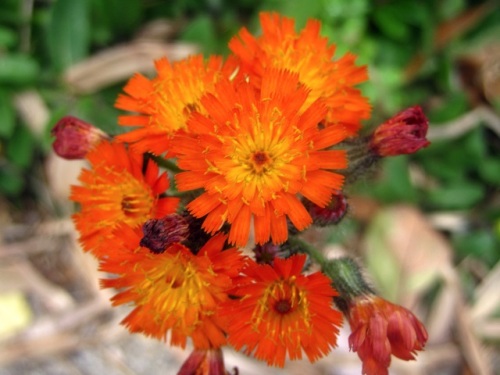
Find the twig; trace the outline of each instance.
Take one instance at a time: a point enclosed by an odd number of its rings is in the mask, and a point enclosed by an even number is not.
[[[84,94],[92,93],[112,84],[123,81],[131,77],[134,73],[139,72],[143,73],[152,71],[154,67],[152,61],[165,56],[172,61],[184,58],[187,56],[196,52],[196,48],[192,45],[179,43],[175,44],[169,44],[161,42],[139,40],[127,44],[110,48],[99,53],[69,68],[64,75],[64,79],[69,86],[69,89],[77,93]]]
[[[443,270],[443,276],[446,283],[455,294],[457,303],[456,314],[457,320],[456,325],[459,341],[462,348],[462,352],[473,374],[480,375],[492,375],[491,363],[491,359],[481,346],[480,342],[473,329],[473,322],[471,318],[469,309],[466,305],[456,270],[449,267]]]
[[[431,125],[428,134],[428,139],[432,141],[455,139],[483,123],[500,137],[500,117],[490,108],[484,106],[480,106],[450,122],[438,125]]]
[[[0,351],[0,365],[4,365],[24,357],[31,356],[37,357],[77,347],[82,344],[82,338],[80,334],[73,332],[84,325],[110,311],[110,303],[101,297],[98,297],[88,303],[76,307],[54,317],[41,320],[20,334],[4,343]],[[92,339],[98,342],[102,339],[94,336]]]

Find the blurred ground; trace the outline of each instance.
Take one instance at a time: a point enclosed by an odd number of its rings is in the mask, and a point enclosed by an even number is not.
[[[98,290],[96,265],[93,258],[79,249],[71,220],[62,220],[21,225],[3,222],[3,243],[0,249],[0,375],[38,374],[42,375],[105,374],[175,374],[189,352],[137,335],[130,335],[118,322],[127,313],[127,308],[111,308],[108,300],[112,292]],[[358,248],[366,252],[367,265],[373,281],[389,299],[409,307],[425,322],[430,334],[429,345],[415,362],[392,361],[391,374],[472,374],[485,375],[498,373],[498,348],[490,344],[498,340],[500,323],[493,313],[499,306],[500,266],[486,274],[476,290],[464,291],[460,285],[456,268],[452,264],[449,244],[430,223],[444,219],[424,217],[417,209],[410,206],[379,207],[373,202],[356,197],[351,200],[353,216],[368,226]],[[289,364],[282,370],[267,367],[240,354],[226,350],[226,368],[238,367],[241,374],[360,374],[360,361],[347,348],[347,332],[342,332],[338,349],[314,365],[301,361]],[[329,255],[336,256],[347,251],[339,246],[328,246],[324,249]],[[325,236],[324,231],[305,234],[317,243]],[[474,304],[465,303],[465,293],[474,295]],[[432,305],[428,304],[430,290],[433,294]]]

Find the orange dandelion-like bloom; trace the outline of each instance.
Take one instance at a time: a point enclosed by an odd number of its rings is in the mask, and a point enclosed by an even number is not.
[[[172,64],[165,58],[155,61],[158,76],[151,80],[139,74],[132,77],[124,88],[125,94],[120,95],[117,100],[115,106],[120,109],[136,112],[136,114],[119,116],[119,124],[125,126],[137,126],[138,128],[118,136],[118,140],[132,144],[132,148],[141,152],[151,152],[155,154],[161,154],[169,149],[171,138],[179,129],[185,130],[188,117],[194,110],[200,110],[199,101],[202,95],[213,90],[214,85],[222,75],[230,75],[235,67],[230,63],[224,65],[221,57],[213,56],[205,63],[202,55],[196,55]]]
[[[102,141],[86,155],[91,166],[91,170],[83,169],[79,178],[82,186],[73,186],[70,199],[81,204],[80,212],[75,214],[73,218],[80,235],[80,240],[85,250],[90,251],[96,255],[104,251],[109,251],[110,244],[113,239],[112,231],[118,225],[123,223],[131,226],[140,226],[148,219],[154,217],[162,217],[175,211],[179,202],[179,198],[167,197],[160,197],[169,187],[168,176],[164,173],[160,175],[158,166],[150,160],[143,173],[143,156],[126,149],[124,144]]]
[[[237,350],[244,349],[247,354],[252,354],[258,359],[265,360],[270,365],[283,366],[287,353],[290,359],[301,359],[304,351],[311,363],[327,354],[336,344],[336,338],[343,315],[332,307],[332,298],[338,294],[331,286],[331,280],[319,272],[306,276],[301,274],[306,259],[305,255],[296,255],[287,259],[275,258],[273,266],[253,264],[243,271],[248,279],[240,283],[232,293],[242,298],[228,302],[231,319],[228,331],[228,340]]]
[[[195,112],[188,122],[192,135],[179,135],[172,148],[178,155],[178,166],[186,172],[176,173],[177,188],[182,191],[204,188],[205,192],[186,206],[194,216],[200,218],[206,216],[202,227],[209,233],[214,233],[226,222],[230,223],[229,242],[243,247],[248,241],[251,221],[253,217],[256,243],[264,244],[271,238],[274,243],[284,242],[288,237],[287,216],[297,229],[302,230],[312,223],[312,219],[299,198],[298,193],[322,207],[328,204],[333,193],[342,187],[343,176],[328,170],[346,168],[346,156],[344,150],[325,150],[345,138],[346,133],[335,127],[319,128],[318,124],[324,117],[327,108],[319,101],[315,101],[304,111],[300,111],[308,97],[309,90],[299,83],[297,74],[286,71],[271,69],[263,75],[261,91],[256,91],[252,85],[246,82],[235,85],[226,80],[217,85],[213,95],[208,95],[200,101],[207,115]]]
[[[101,259],[100,271],[116,274],[113,278],[102,280],[102,287],[116,288],[121,291],[112,298],[113,305],[133,303],[136,308],[121,322],[132,332],[138,332],[162,340],[167,340],[167,332],[171,331],[170,344],[185,347],[188,336],[192,339],[195,348],[200,349],[218,348],[226,342],[224,333],[227,319],[220,316],[220,305],[228,300],[227,292],[232,286],[232,278],[236,277],[244,263],[244,258],[235,248],[222,250],[227,236],[219,235],[212,237],[195,256],[190,249],[178,243],[171,244],[161,254],[154,254],[146,248],[140,246],[141,230],[122,226],[116,230],[117,242],[109,256]]]
[[[360,127],[360,121],[369,117],[370,107],[368,102],[354,86],[367,80],[367,71],[365,66],[359,67],[354,64],[356,58],[352,53],[348,53],[339,59],[333,60],[336,47],[328,44],[328,39],[320,36],[321,23],[316,20],[309,20],[304,28],[298,34],[295,30],[294,20],[277,14],[264,12],[260,14],[260,18],[263,34],[256,39],[246,28],[242,28],[238,34],[230,40],[229,46],[233,53],[241,59],[241,74],[247,74],[254,83],[258,86],[265,70],[270,67],[289,70],[298,73],[300,82],[311,89],[311,93],[306,102],[306,106],[319,98],[324,98],[328,108],[325,121],[326,126],[332,124],[344,127],[350,135],[355,134]]]
[[[349,304],[347,317],[352,330],[349,340],[350,348],[358,354],[363,363],[363,374],[370,375],[387,375],[391,359],[391,354],[403,360],[413,360],[417,351],[423,350],[428,338],[427,331],[421,322],[406,308],[393,304],[375,295],[363,295],[352,300]]]

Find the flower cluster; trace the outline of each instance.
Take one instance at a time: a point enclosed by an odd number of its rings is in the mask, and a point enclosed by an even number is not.
[[[157,77],[151,78],[138,74],[130,79],[115,106],[127,112],[118,118],[119,125],[132,129],[113,138],[80,120],[67,116],[54,127],[54,149],[62,158],[87,158],[90,167],[81,172],[79,185],[72,188],[71,199],[81,206],[73,218],[84,250],[94,254],[106,276],[101,286],[118,290],[112,301],[113,305],[132,304],[133,309],[122,323],[132,332],[139,332],[184,348],[189,340],[195,349],[178,374],[227,374],[223,363],[221,347],[228,344],[271,365],[283,366],[287,358],[317,360],[334,349],[344,313],[353,330],[349,343],[363,361],[365,374],[385,374],[392,354],[404,359],[413,359],[415,351],[423,349],[427,338],[424,327],[412,314],[378,298],[370,309],[361,297],[372,289],[360,290],[339,272],[299,240],[300,233],[312,225],[335,225],[346,215],[348,204],[342,188],[352,173],[350,144],[370,162],[381,157],[413,152],[426,145],[427,121],[419,107],[410,108],[367,137],[358,137],[362,122],[370,116],[370,104],[355,86],[367,80],[367,67],[357,66],[352,53],[336,59],[334,46],[320,35],[320,22],[311,20],[297,33],[293,20],[274,13],[261,13],[262,35],[254,36],[245,27],[228,43],[232,54],[227,58],[196,55],[174,63],[162,58],[156,62]],[[312,261],[316,261],[323,271],[309,271]],[[244,246],[254,250],[253,257],[239,250]]]

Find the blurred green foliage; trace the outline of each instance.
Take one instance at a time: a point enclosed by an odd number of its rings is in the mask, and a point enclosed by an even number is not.
[[[173,39],[197,43],[204,53],[227,53],[227,42],[243,24],[258,33],[258,11],[273,10],[295,18],[299,28],[310,18],[322,20],[322,33],[337,45],[337,57],[350,50],[359,56],[358,63],[369,65],[370,81],[361,87],[373,104],[373,119],[366,124],[367,129],[407,106],[417,104],[423,107],[433,124],[453,121],[479,104],[471,101],[459,79],[457,61],[500,33],[500,13],[498,6],[465,26],[459,23],[460,16],[469,14],[488,2],[468,0],[397,0],[204,0],[157,1],[153,0],[126,0],[126,7],[121,0],[70,0],[40,1],[2,0],[0,15],[0,192],[20,208],[27,197],[36,201],[36,192],[27,181],[41,169],[41,163],[50,146],[49,128],[64,114],[73,114],[95,124],[112,133],[120,131],[116,125],[117,110],[113,108],[114,101],[124,83],[110,87],[91,95],[77,95],[69,91],[62,81],[62,73],[70,66],[106,48],[131,39],[142,26],[161,17],[181,25]],[[383,163],[375,180],[362,181],[358,190],[386,203],[406,201],[419,205],[429,211],[458,210],[467,214],[469,226],[461,232],[450,234],[457,250],[458,260],[470,255],[492,266],[500,257],[500,142],[499,137],[482,124],[458,138],[435,142],[429,147],[412,156],[389,159]],[[41,95],[50,111],[50,119],[43,136],[35,135],[19,116],[15,106],[15,96],[27,90],[35,90]],[[443,25],[455,18],[459,30],[445,38],[440,33]],[[415,183],[410,167],[418,170],[431,183]],[[485,103],[498,112],[498,103]],[[413,74],[408,68],[415,67]]]

